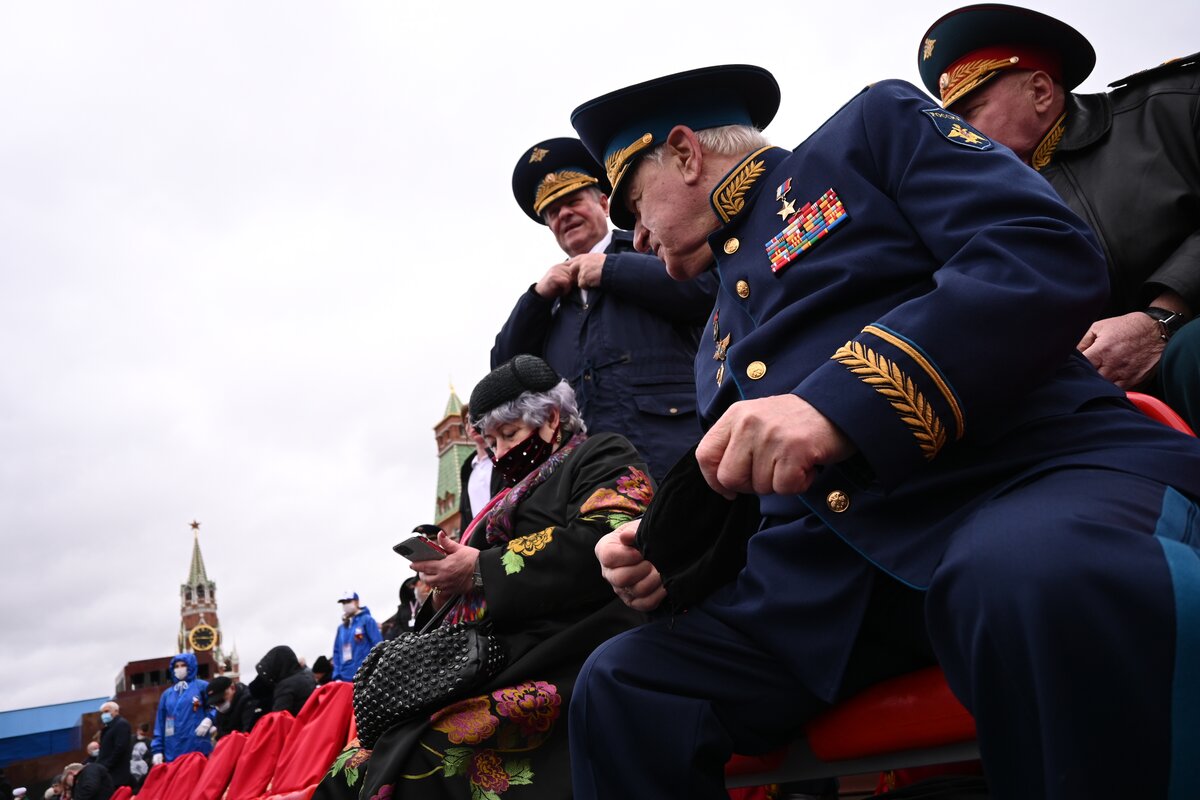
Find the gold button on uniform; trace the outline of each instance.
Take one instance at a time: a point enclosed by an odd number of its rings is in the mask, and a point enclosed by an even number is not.
[[[829,509],[836,513],[841,513],[847,510],[850,505],[850,499],[845,493],[839,490],[834,490],[827,495],[826,502]]]
[[[752,361],[747,367],[746,373],[749,378],[753,380],[761,379],[767,373],[767,366],[761,361]]]
[[[740,298],[745,299],[749,297],[750,293],[750,288],[748,282],[744,280],[739,280],[736,284],[736,292]]]
[[[669,413],[673,415],[678,413],[678,408],[676,407],[671,407],[668,409]]]
[[[723,249],[725,253],[731,255],[737,252],[740,246],[740,242],[735,236],[725,241]]]

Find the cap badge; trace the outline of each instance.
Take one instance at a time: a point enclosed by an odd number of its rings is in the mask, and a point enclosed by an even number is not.
[[[831,188],[815,201],[807,203],[788,219],[784,229],[765,243],[765,250],[771,262],[772,273],[777,273],[831,232],[834,228],[848,220],[848,214],[835,190]]]
[[[541,162],[549,153],[549,149],[539,148],[535,147],[530,154],[529,163],[534,163]]]

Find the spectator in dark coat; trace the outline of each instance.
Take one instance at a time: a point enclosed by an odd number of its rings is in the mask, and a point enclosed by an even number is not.
[[[256,666],[259,679],[272,689],[271,711],[287,710],[296,716],[315,689],[316,684],[312,674],[301,666],[293,650],[289,646],[281,645],[271,649]]]
[[[217,710],[216,725],[217,731],[216,736],[217,740],[235,731],[250,732],[258,718],[264,713],[261,703],[252,695],[247,686],[224,676],[219,676],[210,681],[207,690],[207,704]]]
[[[109,800],[115,790],[111,776],[105,768],[96,763],[91,764],[71,763],[64,770],[64,782],[72,800]]]
[[[316,658],[312,667],[312,671],[317,687],[330,682],[332,679],[333,665],[325,655],[321,655]]]
[[[133,742],[132,730],[129,722],[120,715],[120,708],[116,702],[107,701],[100,708],[103,726],[97,762],[109,772],[114,787],[132,786],[132,778],[130,770]]]

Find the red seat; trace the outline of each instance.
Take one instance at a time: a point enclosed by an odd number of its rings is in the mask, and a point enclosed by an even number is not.
[[[279,756],[274,774],[267,794],[272,797],[299,795],[309,797],[339,753],[346,746],[352,713],[353,683],[335,681],[316,688],[301,710]]]
[[[267,714],[256,723],[245,744],[229,784],[224,800],[253,800],[263,795],[267,790],[275,771],[279,755],[295,721],[289,711],[280,711]]]
[[[726,781],[728,786],[745,786],[963,761],[978,758],[974,719],[950,691],[940,667],[931,667],[878,684],[843,702],[808,723],[805,738],[765,756],[752,757],[736,755],[726,764]],[[1128,399],[1148,416],[1188,435],[1196,435],[1184,420],[1161,400],[1136,392],[1128,392]]]
[[[133,796],[131,787],[127,786],[119,786],[114,792],[112,796],[111,794],[110,800],[129,800]]]
[[[240,731],[224,735],[217,743],[208,760],[207,766],[187,797],[191,800],[220,800],[230,783],[234,770],[248,740],[250,735]]]
[[[168,774],[169,782],[163,794],[163,800],[188,800],[192,789],[206,769],[208,760],[205,754],[197,752],[193,752],[182,755],[171,762]]]

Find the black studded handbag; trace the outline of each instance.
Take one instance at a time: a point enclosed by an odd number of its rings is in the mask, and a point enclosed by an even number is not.
[[[492,633],[489,621],[461,622],[446,626],[439,625],[448,612],[462,601],[461,596],[456,602],[447,602],[419,632],[404,632],[394,639],[377,644],[368,654],[354,677],[353,701],[358,737],[363,748],[372,749],[379,737],[392,726],[425,714],[463,697],[498,673],[508,661],[503,647]]]

